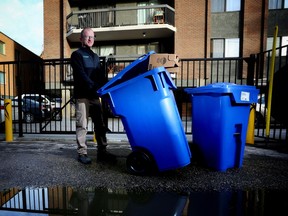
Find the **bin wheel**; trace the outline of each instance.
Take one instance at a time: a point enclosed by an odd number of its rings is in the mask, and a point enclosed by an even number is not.
[[[155,169],[154,170],[155,166],[154,161],[152,157],[148,154],[142,151],[136,150],[138,151],[134,151],[128,155],[126,162],[126,166],[128,171],[132,174],[139,175],[143,175],[152,174],[152,173]]]

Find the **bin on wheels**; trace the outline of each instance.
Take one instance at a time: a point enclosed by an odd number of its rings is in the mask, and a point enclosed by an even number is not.
[[[147,72],[149,56],[152,52],[141,57],[133,62],[125,68],[105,85],[97,91],[99,95],[108,102],[113,113],[121,118],[125,130],[132,150],[126,161],[128,171],[134,174],[142,175],[151,173],[153,171],[164,171],[183,167],[190,163],[191,153],[176,104],[172,90],[176,87],[169,74],[164,67],[157,67]]]
[[[206,166],[214,169],[218,171],[225,171],[226,169],[235,167],[239,168],[242,166],[245,146],[248,123],[250,108],[251,103],[256,103],[259,90],[253,86],[243,85],[239,85],[231,83],[216,83],[196,88],[186,88],[185,91],[191,96],[192,110],[192,124],[193,146],[198,155],[198,159]],[[197,154],[192,151],[195,156]]]

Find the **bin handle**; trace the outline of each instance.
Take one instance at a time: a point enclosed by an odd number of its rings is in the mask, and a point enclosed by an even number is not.
[[[169,72],[163,72],[159,75],[161,75],[161,80],[163,87],[165,86],[164,81],[165,79],[165,83],[168,85],[169,89],[177,89],[176,85],[175,84],[172,80],[170,76],[171,75],[167,73]]]
[[[170,89],[175,89],[177,88],[174,83],[166,72],[161,72],[157,74],[159,76],[155,77],[157,76],[149,75],[144,77],[148,79],[149,79],[152,85],[152,87],[154,91],[158,91],[160,86],[163,88],[167,87],[166,86]],[[160,85],[157,85],[157,81],[158,79],[160,83],[158,84]],[[156,79],[157,77],[157,80]],[[161,85],[160,84],[161,82]]]
[[[156,84],[155,77],[151,75],[146,76],[145,78],[149,79],[152,85],[152,87],[154,91],[158,91],[159,90]]]

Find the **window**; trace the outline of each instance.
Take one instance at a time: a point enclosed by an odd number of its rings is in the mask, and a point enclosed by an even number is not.
[[[225,42],[225,57],[239,57],[239,38],[236,38],[232,39],[226,39]]]
[[[241,3],[240,0],[226,0],[226,11],[240,11],[241,7],[240,8]]]
[[[276,48],[278,47],[287,46],[288,44],[288,36],[284,36],[280,37],[277,37],[276,42]],[[267,50],[271,50],[273,47],[273,37],[269,37],[268,39],[267,37]],[[287,54],[287,47],[283,48],[282,48],[281,52],[281,56],[286,56]],[[279,50],[276,50],[276,56],[279,56]]]
[[[223,12],[236,11],[240,11],[241,7],[241,0],[212,0],[211,3],[212,3],[211,7],[211,11],[214,12]]]
[[[213,39],[212,42],[212,48],[213,46],[212,51],[213,49],[212,53],[212,57],[217,58],[223,58],[224,56],[224,39]]]
[[[137,56],[145,54],[149,51],[154,50],[155,52],[159,52],[159,44],[158,42],[154,42],[154,43],[145,44],[125,45],[118,45],[112,46],[114,45],[100,46],[94,47],[92,48],[94,52],[98,54],[100,56],[108,56],[111,54],[117,56]]]
[[[114,54],[114,47],[112,46],[101,46],[100,49],[100,53],[99,51],[100,55],[101,56],[107,56],[111,54]]]
[[[144,45],[138,45],[137,48],[137,53],[138,55],[142,55],[146,53],[146,46]]]
[[[288,8],[288,0],[269,0],[269,3],[268,8],[271,9],[279,9]]]
[[[5,43],[1,41],[0,42],[0,54],[6,55],[4,54],[6,54],[5,49]]]
[[[146,19],[147,15],[147,11],[144,9],[139,9],[141,10],[137,10],[137,22],[138,24],[142,24],[146,23],[147,17]],[[138,6],[146,6],[146,4],[144,3],[139,3]]]
[[[212,39],[212,55],[210,55],[214,58],[233,57],[239,57],[239,52],[240,42],[239,38],[233,38],[229,39]]]
[[[137,23],[139,24],[143,24],[152,22],[153,20],[154,9],[141,9],[137,10]],[[138,7],[145,6],[154,5],[154,3],[152,2],[142,2],[137,4]]]
[[[0,72],[0,84],[5,84],[5,73],[4,72]]]
[[[273,37],[269,37],[268,39],[267,37],[267,44],[266,49],[268,50],[272,50],[273,46]],[[279,37],[277,37],[276,42],[276,48],[279,47],[280,43]],[[279,52],[277,49],[276,51],[276,56],[280,55],[279,54]]]
[[[283,36],[281,42],[281,46],[287,46],[284,48],[282,48],[281,52],[281,56],[287,56],[287,50],[288,40],[288,36]]]
[[[93,47],[92,50],[100,56],[109,56],[111,54],[115,55],[113,54],[115,54],[114,50],[115,50],[114,46],[100,46],[102,47],[96,46],[98,47]]]

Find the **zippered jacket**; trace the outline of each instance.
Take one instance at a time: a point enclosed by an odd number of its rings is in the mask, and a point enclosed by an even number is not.
[[[73,70],[74,94],[75,99],[85,98],[90,99],[98,98],[97,91],[104,83],[103,76],[101,72],[99,56],[90,49],[85,47],[82,47],[72,53],[71,58],[71,65]]]

